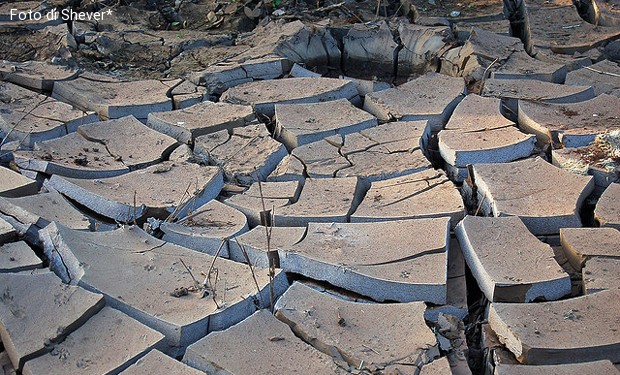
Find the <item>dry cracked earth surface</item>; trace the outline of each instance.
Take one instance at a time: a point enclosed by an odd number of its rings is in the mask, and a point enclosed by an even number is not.
[[[614,1],[524,0],[454,2],[450,1],[205,1],[7,1],[0,8],[0,375],[25,374],[453,374],[457,375],[620,374],[620,66],[620,14]],[[101,19],[45,19],[53,11],[99,12]],[[44,19],[16,19],[15,12],[40,11]]]

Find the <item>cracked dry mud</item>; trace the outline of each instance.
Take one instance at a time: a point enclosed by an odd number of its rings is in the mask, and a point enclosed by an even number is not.
[[[190,22],[165,22],[161,13],[138,4],[112,6],[114,16],[101,22],[11,22],[9,7],[51,9],[63,0],[0,4],[0,235],[0,374],[438,374],[620,374],[620,124],[618,46],[620,16],[610,3],[528,0],[470,6],[450,19],[422,10],[421,1],[373,4],[369,20],[361,10],[365,4],[298,3],[308,11],[302,18],[286,0],[269,17],[251,16],[275,4],[219,4],[210,14],[208,1],[180,2],[176,10]],[[230,15],[246,6],[244,22],[258,26],[248,33],[231,33]],[[191,23],[204,18],[203,30]]]

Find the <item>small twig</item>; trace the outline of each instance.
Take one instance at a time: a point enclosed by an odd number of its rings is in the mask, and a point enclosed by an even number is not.
[[[257,289],[258,297],[260,300],[261,306],[263,306],[263,304],[261,292],[259,284],[257,279],[252,265],[246,250],[244,246],[238,241],[237,237],[233,238],[241,250],[244,257],[250,269],[253,280]]]
[[[394,20],[398,15],[398,13],[401,9],[403,5],[403,2],[401,2],[399,6],[396,10],[393,16],[392,15],[392,20]]]
[[[361,345],[367,349],[372,351],[378,355],[381,354],[374,349],[366,345],[363,344]]]
[[[137,211],[137,192],[138,191],[134,190],[133,203],[133,224],[136,225],[137,225],[137,219],[136,221]]]
[[[11,134],[15,129],[17,125],[17,124],[11,128],[7,134],[6,132],[6,134],[0,143],[0,148],[2,147],[9,138],[9,137]]]
[[[208,286],[212,293],[212,298],[218,309],[220,308],[219,304],[217,303],[215,285],[211,281],[211,274],[214,268],[215,263],[220,254],[221,250],[228,239],[226,236],[222,241],[218,249],[215,254],[212,262],[208,270],[207,275],[202,285]],[[216,271],[216,283],[217,279],[219,273],[220,272]]]
[[[486,197],[486,190],[483,194],[476,211],[475,210],[474,216],[477,216],[481,209],[483,204]]]
[[[197,211],[190,214],[180,219],[175,223],[180,224],[193,219],[201,215],[209,212],[211,210],[200,210],[202,211]]]
[[[9,131],[5,136],[1,143],[0,142],[0,147],[2,147],[8,139],[11,134],[17,127],[25,118],[33,113],[33,111],[46,102],[49,98],[50,97],[46,97],[43,99],[35,105],[21,117]],[[20,141],[19,145],[20,147],[22,142],[31,134],[32,130],[29,130],[29,131],[25,137]],[[22,99],[18,99],[18,101],[20,100]]]
[[[493,65],[499,61],[499,58],[495,58],[487,67],[484,71],[482,76],[483,80],[487,78],[487,74],[489,70]]]
[[[188,272],[193,280],[195,284],[195,287],[200,287],[200,283],[199,282],[194,276],[192,272],[189,268],[184,262],[182,259],[183,258],[179,258],[180,261],[185,268]]]
[[[364,22],[356,13],[352,11],[345,5],[343,5],[342,8],[344,9],[355,18],[361,23],[365,23]]]
[[[484,87],[485,82],[487,78],[487,75],[490,69],[499,59],[500,58],[495,58],[486,68],[483,73],[480,88],[480,94],[481,94]]]
[[[341,3],[333,4],[328,6],[324,6],[316,9],[312,12],[321,12],[330,11],[341,7],[346,3],[344,2],[339,2]]]
[[[271,235],[272,231],[271,226],[273,224],[274,214],[272,209],[271,214],[271,220],[266,221],[262,223],[265,227],[265,232],[267,244],[267,253],[269,264],[269,273],[270,295],[270,309],[273,314],[273,310],[275,302],[275,292],[274,288],[275,270],[279,265],[279,260],[277,251],[273,254],[271,248]],[[258,173],[256,170],[258,184],[259,188],[259,193],[263,210],[262,212],[265,213],[267,212],[261,182],[259,177],[258,179]]]
[[[618,74],[607,72],[602,71],[586,66],[583,67],[586,69],[595,72],[599,74],[608,75],[608,76],[619,77],[620,79],[620,74]]]
[[[224,279],[224,285],[223,292],[222,296],[221,301],[223,305],[221,306],[225,306],[226,304],[226,294],[228,290],[227,285],[227,281],[228,280]],[[216,276],[219,277],[219,271],[217,268]],[[216,282],[217,284],[217,279]]]
[[[178,212],[181,208],[181,205],[186,195],[190,196],[189,190],[191,186],[191,182],[190,182],[174,210],[164,221],[164,222],[168,222],[173,220]]]
[[[218,258],[222,248],[227,240],[226,236],[222,241],[218,249],[215,254],[212,262],[208,270],[207,275],[209,275],[212,270],[217,259]],[[206,283],[207,279],[206,281],[205,279],[205,285]]]
[[[211,273],[209,273],[208,278],[209,278],[209,282],[212,288],[212,299],[218,310],[222,307],[218,304],[217,299],[216,287],[219,279],[219,270],[218,268],[214,268],[213,270],[215,274],[215,283],[211,282]]]
[[[18,142],[16,150],[17,149],[19,149],[22,145],[24,141],[29,137],[32,132],[32,130],[31,130]],[[0,154],[0,158],[1,158],[11,153],[11,151],[7,151],[7,152]],[[8,139],[8,134],[4,139],[0,145],[0,149],[4,144],[4,141]]]

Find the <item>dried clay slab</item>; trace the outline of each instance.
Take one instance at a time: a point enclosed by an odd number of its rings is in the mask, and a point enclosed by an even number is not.
[[[318,351],[295,336],[288,326],[277,319],[268,310],[260,310],[238,324],[225,330],[212,333],[189,347],[182,361],[207,373],[215,373],[220,372],[228,374],[244,375],[265,374],[345,374],[349,373],[335,364],[331,357]]]
[[[458,224],[455,231],[461,245],[465,259],[481,289],[490,302],[532,302],[538,300],[555,300],[571,293],[571,282],[570,277],[555,260],[553,249],[548,245],[540,241],[532,234],[518,217],[484,217],[468,216]]]
[[[492,303],[489,312],[489,324],[509,350],[515,355],[518,361],[524,364],[543,365],[574,363],[602,360],[609,360],[615,363],[620,361],[620,332],[617,328],[620,320],[620,290],[610,290],[560,301],[544,302],[529,304],[501,303]]]
[[[509,163],[491,164],[476,164],[472,166],[474,182],[478,189],[478,198],[481,203],[481,209],[483,213],[497,217],[504,216],[519,216],[530,231],[536,235],[557,234],[562,227],[582,227],[579,212],[585,200],[594,189],[594,182],[592,177],[579,176],[556,167],[538,157]]]
[[[419,302],[382,304],[353,302],[323,293],[301,283],[294,283],[278,301],[275,307],[275,317],[288,324],[296,335],[319,350],[338,359],[342,359],[353,368],[370,372],[380,371],[397,360],[399,363],[395,366],[424,365],[439,355],[437,339],[424,320],[425,303]],[[378,315],[383,318],[377,320]]]
[[[79,285],[105,294],[108,304],[166,335],[166,349],[172,354],[176,355],[189,345],[213,330],[224,329],[242,320],[259,308],[269,304],[269,278],[266,270],[256,269],[253,274],[246,265],[218,258],[160,240],[147,234],[137,227],[125,227],[109,232],[79,232],[53,223],[40,232],[44,250],[50,261],[50,267],[66,282]],[[279,295],[288,285],[284,274],[278,270],[274,280],[274,293]],[[205,291],[195,280],[202,272],[207,276],[209,298],[202,298]],[[213,263],[217,271],[209,267]]]

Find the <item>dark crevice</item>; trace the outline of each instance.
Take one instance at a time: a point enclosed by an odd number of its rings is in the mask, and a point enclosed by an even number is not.
[[[398,76],[399,71],[398,70],[399,63],[399,59],[398,59],[400,51],[405,47],[403,44],[399,34],[398,29],[394,29],[392,32],[394,40],[397,44],[398,45],[394,51],[393,54],[393,76],[395,80]]]
[[[369,267],[386,265],[395,264],[423,257],[424,256],[435,254],[442,254],[446,252],[445,247],[442,248],[427,250],[417,253],[417,254],[401,258],[383,262],[364,264],[358,264],[354,263],[348,264],[348,267]]]
[[[464,319],[465,327],[465,332],[468,349],[468,365],[474,374],[485,374],[484,353],[484,349],[481,344],[482,340],[482,324],[486,321],[485,316],[488,305],[488,301],[480,289],[477,282],[467,264],[465,264],[466,282],[467,288],[468,316]]]
[[[308,173],[308,168],[306,163],[300,158],[295,155],[291,154],[290,156],[298,160],[302,165],[303,169],[302,174],[304,178],[305,179],[310,177]],[[303,187],[302,188],[303,190]]]
[[[510,23],[510,36],[519,38],[522,42],[526,51],[530,56],[534,56],[535,54],[534,48],[531,41],[529,27],[526,16],[526,6],[524,0],[504,0],[504,12]]]
[[[579,210],[579,214],[583,227],[598,227],[600,226],[598,222],[595,217],[594,212],[598,199],[594,196],[595,192],[589,196],[589,197],[585,199],[582,205]]]
[[[132,253],[137,254],[142,254],[156,250],[163,247],[169,243],[167,242],[166,242],[161,243],[161,244],[145,250],[135,251]]]
[[[56,246],[53,239],[51,234],[50,233],[51,244],[53,247],[53,253],[55,252],[57,255],[63,267],[68,279],[67,283],[72,285],[73,279],[71,275],[70,269],[66,263],[60,252]]]

